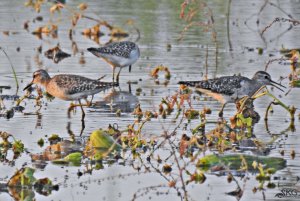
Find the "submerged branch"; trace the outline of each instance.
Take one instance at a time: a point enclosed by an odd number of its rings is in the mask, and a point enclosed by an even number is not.
[[[286,105],[277,98],[272,94],[271,93],[267,93],[268,96],[272,97],[275,101],[274,100],[273,104],[282,106],[283,108],[289,112],[291,119],[291,121],[294,121],[295,117],[296,108],[293,106],[290,107]]]
[[[231,41],[230,36],[230,12],[231,4],[232,0],[229,0],[227,8],[227,12],[226,16],[227,20],[227,36],[229,47],[229,51],[232,51],[233,50]]]
[[[300,21],[298,20],[289,19],[285,18],[280,18],[278,17],[276,18],[268,25],[262,30],[261,35],[262,36],[274,23],[279,22],[287,22],[292,23],[293,26],[297,26],[300,25]]]
[[[277,58],[269,60],[266,65],[265,68],[265,70],[266,72],[270,64],[276,61],[286,61],[290,59],[285,58],[282,56],[281,58]]]

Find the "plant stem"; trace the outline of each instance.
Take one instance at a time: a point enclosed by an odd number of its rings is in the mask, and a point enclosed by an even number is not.
[[[7,58],[10,64],[14,77],[16,84],[17,90],[18,92],[19,86],[19,85],[15,70],[11,61],[9,57],[5,51],[1,46],[0,48],[3,52]]]
[[[292,121],[294,121],[295,117],[294,117],[296,109],[297,108],[287,106],[272,94],[270,93],[268,93],[266,94],[273,98],[276,102],[273,102],[273,104],[278,104],[280,105],[289,112],[290,116]]]
[[[226,16],[227,20],[227,36],[229,47],[229,51],[232,51],[233,50],[231,41],[230,36],[230,12],[231,4],[232,0],[229,0],[227,8],[227,12]]]
[[[290,112],[290,108],[283,103],[277,98],[272,94],[271,93],[267,93],[267,95],[268,95],[274,99],[275,101],[276,99],[276,104],[279,104],[280,105],[288,111]]]

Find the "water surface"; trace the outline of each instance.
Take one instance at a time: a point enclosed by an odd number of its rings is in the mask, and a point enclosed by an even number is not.
[[[260,35],[260,31],[277,17],[287,17],[284,11],[296,19],[300,19],[300,5],[298,0],[278,1],[270,1],[280,6],[280,9],[268,4],[261,13],[257,15],[264,2],[258,0],[250,1],[241,1],[233,0],[231,6],[229,35],[232,46],[232,52],[229,46],[226,23],[227,1],[212,0],[208,4],[213,13],[216,27],[218,48],[217,67],[215,60],[215,48],[210,32],[206,32],[200,27],[191,28],[181,41],[177,40],[186,23],[179,18],[181,0],[167,1],[118,0],[104,1],[91,0],[87,2],[89,7],[88,15],[102,19],[129,32],[130,36],[126,40],[137,41],[138,35],[135,30],[126,25],[127,20],[132,20],[140,32],[140,38],[137,42],[141,51],[141,58],[133,66],[131,74],[125,67],[120,76],[122,96],[129,101],[125,103],[127,110],[118,117],[107,107],[86,108],[86,112],[84,136],[88,136],[93,130],[106,127],[112,123],[117,123],[119,127],[124,129],[135,120],[130,111],[138,101],[144,110],[156,109],[162,98],[175,93],[178,89],[177,82],[181,80],[201,80],[206,71],[205,67],[206,53],[208,49],[207,69],[209,78],[226,75],[239,74],[250,77],[258,70],[263,70],[266,63],[270,58],[280,57],[280,48],[299,48],[300,42],[298,34],[300,27],[294,27],[288,31],[289,23],[276,24],[264,34],[264,41]],[[50,75],[62,73],[77,74],[96,79],[106,74],[105,80],[110,82],[112,71],[108,64],[86,51],[87,47],[96,47],[99,45],[81,34],[84,29],[94,26],[95,22],[86,19],[80,20],[73,35],[73,41],[77,44],[79,51],[76,55],[72,54],[72,43],[68,36],[70,26],[70,13],[63,11],[53,16],[52,20],[57,20],[59,26],[58,37],[54,39],[46,36],[40,39],[30,33],[38,27],[49,22],[49,4],[42,7],[41,13],[35,13],[32,9],[24,7],[24,2],[19,0],[0,1],[0,31],[10,31],[10,35],[0,34],[0,45],[10,57],[20,82],[20,89],[17,91],[10,65],[4,54],[0,53],[0,85],[9,85],[11,89],[4,89],[0,94],[21,96],[25,93],[21,90],[31,81],[33,71],[42,68],[48,70]],[[81,167],[60,167],[49,163],[44,170],[38,171],[36,177],[48,177],[60,185],[60,190],[47,197],[36,194],[36,200],[133,200],[133,194],[147,186],[167,185],[166,181],[157,173],[139,174],[129,166],[107,165],[103,169],[78,178],[76,173]],[[81,113],[79,109],[72,115],[71,119],[67,118],[67,109],[70,103],[56,99],[50,102],[44,99],[40,115],[25,115],[17,112],[11,120],[0,118],[0,130],[13,134],[15,138],[22,139],[29,152],[38,153],[44,150],[36,144],[39,139],[57,132],[62,137],[69,137],[67,126],[71,122],[71,130],[78,136],[81,130]],[[289,114],[281,108],[276,106],[268,121],[269,132],[266,128],[263,119],[254,127],[254,135],[263,142],[271,142],[274,133],[277,137],[269,156],[280,156],[279,150],[284,149],[288,167],[276,173],[279,178],[276,188],[264,191],[266,200],[276,200],[275,194],[279,192],[282,186],[299,189],[298,181],[300,169],[299,162],[299,121],[295,120],[296,132],[285,131],[289,125]],[[207,174],[207,179],[204,184],[193,184],[188,188],[192,200],[236,200],[235,197],[225,196],[226,192],[234,190],[236,186],[233,182],[228,185],[226,178]],[[170,118],[165,119],[154,119],[142,129],[145,136],[160,136],[163,132],[163,127],[172,130],[175,125]],[[170,69],[172,77],[168,85],[157,85],[149,75],[152,69],[161,63]],[[62,50],[73,55],[57,64],[36,51],[41,46],[43,52],[59,44]],[[192,101],[193,108],[201,110],[204,106],[212,108],[213,113],[207,118],[213,121],[217,120],[217,113],[221,106],[217,101],[201,97]],[[30,156],[25,154],[12,166],[0,163],[1,178],[7,179],[14,173],[16,168],[21,168],[24,163],[31,164]],[[249,174],[250,179],[246,182],[244,195],[240,200],[265,200],[261,192],[253,193],[251,189],[259,183]],[[180,200],[175,191],[166,189],[161,191],[169,193],[158,196],[154,190],[136,200]],[[293,89],[288,96],[274,90],[274,95],[281,95],[283,103],[299,107],[300,89]],[[290,72],[288,65],[281,65],[276,62],[271,64],[269,72],[275,81],[282,76],[287,76]],[[263,97],[255,102],[256,111],[262,116],[271,98]],[[103,106],[103,99],[111,94],[111,90],[95,95],[95,99]],[[228,105],[223,113],[225,118],[231,117],[235,111],[235,105]],[[34,101],[25,100],[25,112],[35,112]],[[74,8],[81,2],[74,0],[65,2],[68,7]],[[0,200],[13,200],[7,193],[0,193]],[[297,153],[293,161],[289,154],[293,148]],[[38,16],[43,16],[43,22],[31,22]],[[29,21],[29,31],[23,30],[23,23]],[[105,36],[100,39],[101,44],[109,41],[109,36]],[[11,107],[13,101],[5,100],[5,107]],[[128,81],[138,83],[131,85],[131,94],[129,90]],[[259,56],[257,48],[263,48],[263,54]],[[135,95],[138,88],[143,89],[139,96]],[[131,172],[135,176],[120,176]],[[284,79],[283,84],[288,87],[288,81]],[[85,63],[79,63],[83,56]],[[191,122],[195,126],[199,122]],[[251,47],[255,51],[248,51]],[[181,127],[178,133],[182,133]]]

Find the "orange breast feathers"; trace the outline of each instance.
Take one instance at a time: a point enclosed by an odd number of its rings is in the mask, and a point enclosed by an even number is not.
[[[196,88],[196,90],[213,98],[217,100],[223,104],[227,101],[226,100],[221,94],[213,92],[209,90],[200,88]]]
[[[64,100],[68,100],[69,99],[66,94],[64,89],[62,89],[55,83],[57,82],[50,81],[46,87],[46,91],[53,96]]]

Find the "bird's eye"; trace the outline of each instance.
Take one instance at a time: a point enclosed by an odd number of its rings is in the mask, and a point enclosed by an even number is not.
[[[265,74],[265,79],[269,79],[270,78],[266,75]]]
[[[36,76],[36,74],[34,74],[33,77],[34,79]]]

